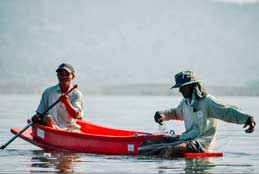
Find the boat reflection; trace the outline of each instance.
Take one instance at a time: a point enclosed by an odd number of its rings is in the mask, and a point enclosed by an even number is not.
[[[80,162],[80,154],[76,153],[68,152],[45,151],[39,150],[41,151],[33,151],[34,156],[33,156],[31,160],[32,162],[31,168],[32,166],[31,173],[38,172],[58,173],[62,174],[69,173],[73,173],[74,171],[75,166],[75,162]]]

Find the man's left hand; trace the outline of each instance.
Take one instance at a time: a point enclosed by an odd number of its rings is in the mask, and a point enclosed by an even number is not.
[[[245,128],[248,126],[248,128],[244,131],[247,133],[252,133],[254,130],[254,128],[256,124],[256,122],[255,122],[253,117],[249,117],[246,122],[244,126],[242,127]]]

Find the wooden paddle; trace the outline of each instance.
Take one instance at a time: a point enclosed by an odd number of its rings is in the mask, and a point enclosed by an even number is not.
[[[0,147],[0,149],[4,149],[13,141],[19,136],[33,124],[33,122],[30,123],[26,126],[19,132],[8,141],[3,145]],[[41,112],[41,116],[43,116],[52,108],[58,103],[60,102],[60,99],[59,99],[50,106],[42,113]],[[65,93],[65,95],[69,95],[72,91],[78,87],[78,85],[74,85],[70,90]]]

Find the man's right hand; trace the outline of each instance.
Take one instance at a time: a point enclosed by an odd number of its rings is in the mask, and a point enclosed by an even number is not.
[[[154,118],[155,122],[156,122],[161,125],[162,125],[163,119],[163,118],[159,111],[157,111],[154,116]]]
[[[250,133],[254,132],[254,128],[256,124],[256,122],[255,122],[253,117],[249,117],[246,122],[244,126],[242,127],[245,128],[248,126],[248,127],[245,131],[246,133]]]

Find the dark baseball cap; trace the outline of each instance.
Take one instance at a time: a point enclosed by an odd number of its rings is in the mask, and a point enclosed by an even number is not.
[[[56,72],[58,72],[58,71],[63,69],[64,70],[65,70],[70,73],[75,74],[75,71],[71,64],[66,63],[62,63],[57,69]]]

